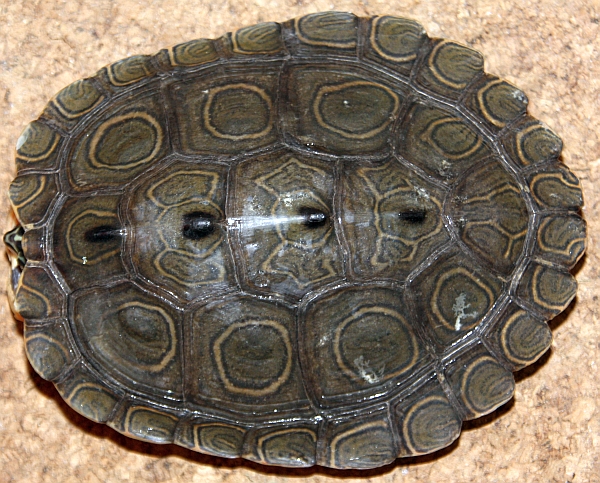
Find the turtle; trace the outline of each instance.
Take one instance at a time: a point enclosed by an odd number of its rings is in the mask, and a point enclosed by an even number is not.
[[[552,334],[547,322],[567,307],[578,289],[571,271],[586,249],[586,224],[580,213],[584,200],[578,179],[560,160],[562,141],[549,127],[527,114],[527,95],[510,83],[485,72],[481,53],[453,41],[428,37],[419,22],[389,15],[362,17],[342,12],[321,12],[278,23],[262,23],[213,39],[192,40],[151,55],[136,55],[110,65],[62,89],[19,137],[16,148],[17,175],[8,192],[19,226],[4,236],[12,262],[11,294],[14,313],[23,320],[27,357],[37,373],[54,384],[70,408],[129,437],[157,443],[173,443],[207,454],[287,467],[318,465],[342,469],[368,469],[390,464],[397,458],[433,453],[458,439],[463,421],[487,415],[513,397],[514,372],[536,361],[551,345]]]

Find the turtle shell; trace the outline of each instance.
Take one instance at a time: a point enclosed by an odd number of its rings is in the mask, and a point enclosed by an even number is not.
[[[157,53],[126,58],[62,89],[17,141],[17,174],[9,193],[20,227],[5,237],[14,252],[14,309],[24,320],[28,359],[41,377],[53,381],[65,401],[78,412],[131,437],[158,443],[174,443],[209,454],[243,458],[271,465],[370,468],[388,464],[398,457],[430,453],[451,444],[459,435],[462,421],[486,415],[513,397],[513,372],[537,360],[553,338],[546,322],[566,308],[576,293],[576,281],[569,272],[586,249],[586,224],[579,214],[583,196],[578,180],[559,160],[561,141],[549,128],[527,114],[527,96],[511,84],[483,71],[482,55],[455,42],[427,37],[418,22],[390,16],[359,18],[349,13],[329,12],[305,16],[283,23],[261,23],[213,40],[197,39]]]

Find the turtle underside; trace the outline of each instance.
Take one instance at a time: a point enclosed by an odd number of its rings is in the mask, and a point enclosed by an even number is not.
[[[535,361],[550,346],[552,335],[546,322],[567,307],[577,291],[570,270],[585,251],[586,224],[579,214],[583,199],[578,179],[558,160],[562,142],[548,127],[528,115],[526,95],[507,82],[483,72],[482,55],[455,42],[429,38],[417,22],[390,16],[360,18],[344,13],[311,14],[285,23],[262,23],[213,40],[197,39],[150,56],[140,55],[117,62],[59,92],[17,141],[17,175],[9,193],[20,227],[5,236],[14,255],[14,310],[24,319],[27,355],[38,374],[52,381],[71,408],[128,436],[158,443],[174,443],[205,453],[283,466],[378,467],[400,457],[429,453],[447,446],[459,436],[462,421],[485,415],[513,397],[513,372]]]

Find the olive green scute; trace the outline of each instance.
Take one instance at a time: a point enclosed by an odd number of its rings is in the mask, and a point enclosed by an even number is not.
[[[500,317],[498,322],[493,328],[488,337],[492,342],[498,353],[504,357],[514,370],[520,369],[534,362],[546,352],[552,343],[552,333],[546,322],[534,316],[512,302]]]
[[[186,67],[197,66],[216,61],[219,57],[212,40],[206,39],[197,39],[174,46],[167,51],[170,63],[174,67],[179,66]]]
[[[224,404],[245,413],[272,412],[277,408],[278,416],[293,408],[296,414],[310,407],[305,393],[300,372],[294,311],[284,305],[273,301],[262,300],[248,295],[231,295],[217,298],[206,305],[192,310],[189,332],[185,335],[188,348],[185,392],[189,404],[197,404],[199,410],[218,401],[218,407],[222,408]]]
[[[242,451],[246,429],[239,426],[217,420],[203,419],[196,419],[180,423],[178,430],[175,443],[193,450],[212,455],[229,458],[236,458],[242,456]]]
[[[24,336],[25,340],[27,357],[35,371],[44,379],[52,381],[58,379],[64,371],[66,367],[74,361],[75,357],[75,352],[72,347],[64,327],[63,328],[64,321],[56,321],[40,326],[25,323],[25,332]]]
[[[427,38],[426,32],[420,24],[408,19],[390,16],[380,16],[369,19],[369,27],[368,42],[365,42],[364,53],[366,58],[389,67],[408,77],[417,58],[419,51]]]
[[[410,373],[418,370],[430,361],[425,345],[411,324],[411,314],[403,303],[403,293],[397,290],[365,284],[360,286],[351,286],[329,291],[320,297],[309,301],[308,306],[303,308],[300,317],[303,335],[305,377],[309,380],[319,404],[323,407],[337,407],[346,405],[353,398],[360,400],[367,395],[380,396],[385,384],[406,384]]]
[[[503,128],[509,123],[526,113],[528,101],[526,95],[519,89],[507,82],[494,76],[486,74],[474,85],[470,89],[470,93],[464,101],[465,105],[472,111],[491,129],[496,131]]]
[[[101,104],[104,100],[106,96],[96,85],[91,79],[83,79],[74,82],[60,91],[49,103],[42,114],[42,116],[57,123],[65,130],[69,130],[75,126],[81,117],[88,113]]]
[[[199,74],[182,81],[173,83],[167,87],[172,100],[175,119],[173,131],[174,140],[184,154],[198,155],[235,154],[265,147],[274,143],[277,139],[276,118],[276,103],[279,78],[279,67],[271,65],[253,69],[247,65],[247,73],[236,72],[224,77],[213,73]]]
[[[111,419],[107,422],[108,426],[125,435],[139,440],[162,444],[171,443],[174,441],[175,433],[179,419],[179,415],[172,412],[145,405],[140,405],[133,401],[129,401],[120,405],[117,410],[111,415]]]
[[[239,221],[239,249],[243,254],[244,265],[240,268],[243,276],[242,285],[265,294],[280,293],[298,298],[324,284],[343,277],[342,253],[334,229],[333,197],[335,182],[335,175],[332,163],[287,151],[258,156],[239,164],[236,171],[237,191],[232,216]],[[303,213],[313,213],[323,215],[323,221],[311,226]],[[276,218],[267,224],[253,221],[271,218]]]
[[[109,81],[114,86],[119,87],[126,86],[147,77],[154,75],[157,71],[155,66],[152,61],[153,57],[148,55],[135,55],[111,64],[99,72],[105,71]]]
[[[343,72],[328,65],[300,65],[290,67],[285,89],[287,96],[282,102],[286,107],[282,117],[284,131],[293,137],[294,141],[302,146],[320,150],[326,153],[364,155],[390,150],[389,141],[394,123],[404,99],[405,94],[382,79],[374,79],[364,71],[349,66]]]
[[[442,350],[482,322],[502,293],[503,285],[499,278],[472,263],[471,257],[457,251],[451,251],[431,263],[409,286],[408,293],[416,307],[417,311],[425,321],[433,342]]]
[[[47,245],[45,229],[42,227],[38,228],[34,228],[29,230],[23,234],[21,244],[24,258],[28,260],[37,261],[42,261],[46,258]]]
[[[432,47],[416,77],[416,82],[437,94],[451,98],[457,99],[465,88],[483,71],[483,57],[479,52],[452,41],[437,39],[432,42]]]
[[[509,400],[513,395],[515,384],[513,374],[502,366],[480,343],[470,348],[452,361],[446,368],[446,377],[455,395],[466,411],[466,419],[473,419],[489,413]]]
[[[351,55],[355,54],[358,31],[358,18],[352,14],[343,12],[322,12],[303,16],[287,22],[295,35],[286,35],[285,41],[292,53],[299,56],[337,53]]]
[[[556,164],[537,171],[529,175],[528,179],[532,196],[537,204],[542,208],[574,211],[578,211],[583,205],[583,195],[579,179],[564,165],[560,164]]]
[[[351,255],[350,261],[354,274],[361,279],[376,277],[402,280],[435,250],[449,241],[450,236],[443,224],[442,209],[446,194],[433,184],[417,176],[396,160],[392,159],[386,162],[361,163],[353,161],[344,162],[342,169],[342,181],[343,185],[341,213],[343,229]]]
[[[122,396],[106,385],[97,374],[84,364],[81,363],[76,366],[64,377],[59,381],[55,383],[58,391],[69,406],[82,415],[96,422],[105,423],[109,418]]]
[[[56,218],[53,233],[53,259],[70,288],[74,290],[106,282],[113,278],[127,275],[121,257],[121,253],[125,231],[119,218],[118,209],[120,196],[94,196],[85,198],[77,197],[68,198],[61,207]]]
[[[132,198],[130,217],[132,225],[131,235],[134,241],[133,252],[133,263],[142,276],[186,301],[227,288],[233,283],[234,275],[228,245],[228,235],[224,224],[227,169],[221,165],[197,162],[191,163],[179,162],[152,176],[146,176],[138,186]]]
[[[409,397],[400,401],[394,405],[393,410],[397,421],[401,444],[400,456],[411,456],[430,453],[445,447],[459,437],[461,430],[462,419],[448,399],[434,374],[432,378],[423,385],[411,391]]]
[[[271,55],[279,53],[284,53],[284,46],[281,34],[281,28],[280,24],[273,22],[267,22],[240,29],[228,35],[230,39],[232,51],[236,54],[252,55],[263,54],[267,54]]]
[[[51,169],[56,166],[58,152],[62,143],[62,136],[45,124],[39,121],[32,121],[24,130],[17,141],[16,148],[16,158],[17,172],[30,168],[39,169]]]
[[[518,297],[531,305],[537,312],[548,320],[565,310],[576,294],[577,288],[577,281],[568,271],[550,266],[543,265],[538,263],[531,263],[527,268],[523,275],[517,290]]]
[[[34,224],[40,222],[46,215],[53,201],[57,194],[58,189],[54,174],[23,174],[16,177],[12,182],[9,188],[9,198],[16,216],[19,221],[25,228],[29,228]]]
[[[502,143],[516,164],[525,167],[558,159],[562,149],[562,140],[543,123],[527,115],[523,120],[512,126],[502,138]]]
[[[328,422],[325,432],[325,454],[323,460],[318,462],[320,465],[334,468],[347,469],[373,468],[391,463],[398,455],[398,450],[394,436],[394,430],[388,417],[387,408],[371,412],[370,415],[348,416],[342,420]]]
[[[172,399],[180,398],[182,394],[181,318],[178,312],[156,296],[148,293],[129,282],[125,282],[105,287],[100,287],[78,292],[73,296],[72,309],[72,321],[74,332],[84,356],[102,367],[104,371],[130,390],[137,390],[145,386],[151,388],[154,393]]]
[[[27,265],[23,271],[15,295],[15,301],[14,305],[16,310],[24,319],[31,320],[43,320],[59,316],[63,313],[64,307],[64,296],[60,288],[55,280],[43,267]]]
[[[436,178],[443,181],[452,182],[468,169],[484,158],[490,155],[491,151],[480,134],[453,113],[442,109],[417,102],[410,109],[403,122],[398,143],[399,154],[409,161]]]
[[[105,188],[117,188],[132,180],[138,175],[154,166],[168,153],[169,143],[161,96],[156,83],[152,87],[133,95],[126,103],[116,106],[95,117],[92,124],[76,138],[67,167],[69,182],[74,191],[83,192]]]
[[[557,215],[545,216],[540,222],[537,232],[537,237],[536,254],[546,261],[562,265],[568,268],[572,268],[582,256],[586,248],[587,226],[586,221],[576,214]]]
[[[511,273],[521,256],[528,228],[529,214],[519,186],[512,176],[505,170],[498,159],[493,158],[488,162],[467,173],[455,187],[452,194],[451,215],[460,238],[473,253],[491,267],[506,275]]]
[[[246,436],[245,445],[249,450],[244,454],[245,458],[265,464],[289,467],[302,467],[313,466],[316,462],[317,427],[314,423],[303,425],[296,423],[283,426],[273,426],[252,431]]]

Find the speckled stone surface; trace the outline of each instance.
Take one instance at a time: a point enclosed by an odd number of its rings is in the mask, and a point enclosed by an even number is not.
[[[267,20],[281,21],[311,12],[333,9],[351,11],[359,15],[386,13],[409,17],[422,23],[430,35],[455,39],[484,53],[487,71],[509,80],[529,94],[531,114],[549,124],[564,140],[563,159],[582,180],[586,199],[584,213],[589,225],[588,253],[575,270],[580,286],[578,297],[566,312],[550,323],[554,337],[552,350],[533,366],[515,374],[518,382],[514,400],[487,417],[467,424],[459,441],[444,451],[424,457],[402,460],[382,469],[364,472],[344,472],[317,468],[298,470],[264,467],[243,461],[212,458],[171,445],[156,446],[127,439],[105,426],[89,422],[69,409],[51,385],[37,376],[29,366],[23,349],[21,324],[12,318],[3,289],[0,298],[0,482],[194,482],[249,481],[256,483],[279,481],[300,477],[319,483],[339,479],[384,482],[600,482],[600,313],[598,301],[600,294],[600,4],[596,0],[563,2],[548,0],[485,0],[466,2],[460,0],[337,2],[230,1],[110,0],[48,2],[17,0],[0,3],[0,107],[3,119],[0,134],[0,188],[4,194],[14,174],[13,148],[23,127],[37,116],[52,95],[73,80],[93,74],[101,66],[133,54],[152,53],[161,48],[198,37],[214,37],[243,26]],[[0,211],[3,232],[14,225],[6,197],[1,196]],[[0,280],[8,279],[8,261],[0,262]]]

